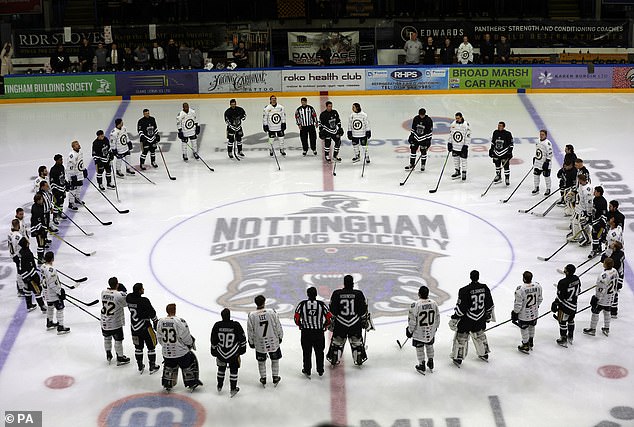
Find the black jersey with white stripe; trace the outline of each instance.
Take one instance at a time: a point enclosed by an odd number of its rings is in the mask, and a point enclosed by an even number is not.
[[[361,317],[367,313],[367,303],[364,294],[358,289],[336,289],[331,296],[330,307],[332,313],[338,323],[348,327],[354,326],[361,321]]]
[[[158,321],[155,309],[153,307],[149,299],[139,294],[131,293],[126,296],[127,305],[130,311],[130,319],[132,334],[139,333],[151,326],[151,321],[156,322]]]
[[[210,340],[211,344],[211,353],[216,357],[222,361],[227,362],[236,357],[246,352],[246,338],[243,327],[236,321],[228,320],[230,321],[220,321],[215,323],[212,329]]]
[[[491,295],[490,290],[487,285],[477,282],[472,282],[468,285],[463,287],[459,290],[457,304],[455,308],[454,318],[466,318],[475,322],[486,319],[491,316],[494,304]]]
[[[557,299],[559,302],[561,309],[568,314],[575,313],[577,308],[577,296],[579,295],[581,288],[581,283],[578,276],[574,275],[569,275],[560,280],[557,285]]]
[[[62,192],[66,191],[66,186],[65,169],[63,165],[59,164],[56,164],[51,167],[49,174],[49,178],[52,191]]]

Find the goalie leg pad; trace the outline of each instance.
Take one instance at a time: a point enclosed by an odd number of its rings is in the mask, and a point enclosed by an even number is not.
[[[451,355],[451,358],[461,360],[467,356],[468,352],[468,341],[469,333],[467,332],[462,333],[456,332],[454,337]]]
[[[475,332],[471,332],[471,337],[474,343],[478,356],[485,356],[490,352],[487,339],[485,332],[482,330]]]
[[[355,364],[360,366],[361,365],[366,361],[367,361],[367,355],[364,346],[362,342],[358,345],[354,345],[352,340],[351,338],[351,343],[353,359]]]
[[[170,389],[176,386],[178,379],[178,365],[176,359],[165,359],[164,364],[162,378],[162,386],[167,389]]]
[[[190,387],[198,385],[199,377],[199,367],[198,360],[195,354],[190,351],[189,353],[182,357],[182,361],[179,361],[182,371],[183,379],[185,387]]]
[[[333,337],[333,338],[330,344],[328,352],[325,358],[333,365],[338,364],[343,350],[343,346],[345,343],[345,337],[343,340],[339,337]],[[341,344],[337,343],[342,340]]]

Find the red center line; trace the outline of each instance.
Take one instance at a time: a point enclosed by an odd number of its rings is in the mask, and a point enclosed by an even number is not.
[[[347,409],[345,379],[345,367],[342,360],[338,366],[330,370],[330,402],[331,422],[336,425],[343,426],[347,425]],[[332,168],[335,160],[331,155],[332,163],[326,162],[323,156],[325,145],[322,140],[322,152],[318,154],[322,156],[323,191],[334,191],[334,180],[332,172]],[[325,109],[325,102],[328,101],[328,91],[320,91],[320,104],[319,111]],[[331,146],[332,151],[334,148],[334,142]]]

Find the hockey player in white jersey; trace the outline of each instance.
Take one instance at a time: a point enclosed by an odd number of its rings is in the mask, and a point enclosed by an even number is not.
[[[578,176],[578,188],[576,193],[576,197],[573,215],[571,219],[571,232],[568,237],[568,241],[578,241],[581,246],[586,246],[590,244],[591,240],[589,232],[590,228],[590,214],[592,210],[593,191],[592,187],[588,182],[588,178],[582,174]]]
[[[610,257],[612,254],[615,241],[616,242],[620,242],[623,247],[624,242],[623,235],[623,230],[620,224],[617,224],[615,217],[611,217],[608,221],[609,226],[609,230],[606,236],[606,248],[603,254],[607,257]]]
[[[531,194],[535,195],[539,193],[540,175],[543,175],[545,180],[546,190],[543,196],[549,196],[551,193],[551,179],[550,175],[551,173],[553,153],[552,144],[547,138],[548,132],[542,129],[539,133],[539,140],[536,145],[536,149],[535,156],[533,160],[534,188]]]
[[[461,112],[457,112],[455,115],[455,119],[450,126],[450,133],[447,148],[452,154],[455,169],[454,174],[451,175],[452,179],[457,179],[461,178],[465,182],[467,175],[467,167],[468,149],[471,138],[471,132],[469,123],[466,122]]]
[[[177,124],[178,136],[181,141],[182,155],[184,161],[188,161],[188,144],[193,153],[194,159],[199,159],[198,150],[199,152],[200,143],[197,136],[200,134],[200,126],[198,122],[196,111],[192,108],[190,108],[188,103],[182,103],[182,111],[179,112],[176,119]]]
[[[115,164],[115,168],[116,176],[123,178],[124,176],[122,171],[124,164],[127,173],[131,175],[135,174],[134,170],[129,167],[130,153],[132,149],[132,143],[129,138],[127,130],[121,118],[117,118],[115,121],[115,126],[111,132],[110,137],[110,147],[112,155],[116,157]],[[123,160],[127,162],[126,164]]]
[[[260,375],[260,382],[265,388],[266,384],[266,363],[267,355],[271,360],[271,367],[273,384],[277,386],[281,379],[279,375],[279,360],[282,356],[280,347],[283,337],[283,330],[275,309],[265,308],[265,304],[266,298],[262,295],[257,295],[254,300],[257,309],[253,312],[249,313],[247,325],[248,345],[256,351],[256,358]]]
[[[41,268],[42,275],[44,280],[45,296],[47,304],[47,329],[52,329],[56,327],[58,335],[65,334],[70,332],[70,328],[64,326],[64,308],[65,292],[60,283],[56,270],[53,265],[54,259],[54,253],[49,251],[44,256],[45,263]],[[56,309],[56,323],[53,322],[53,314]]]
[[[515,293],[514,307],[511,313],[511,321],[520,328],[522,343],[517,349],[521,352],[527,354],[533,349],[533,342],[535,334],[535,327],[539,316],[538,309],[543,300],[541,285],[537,282],[532,282],[533,274],[529,271],[525,271],[522,276],[523,280],[523,284],[516,288]]]
[[[414,367],[418,372],[424,375],[426,370],[425,360],[427,355],[427,366],[432,373],[434,366],[434,349],[435,335],[440,323],[440,316],[437,304],[434,300],[429,299],[429,289],[425,286],[421,286],[418,292],[419,300],[411,304],[408,315],[408,325],[406,329],[406,336],[412,339],[412,344],[416,350],[418,364]]]
[[[123,342],[124,336],[123,327],[125,323],[124,309],[127,305],[126,299],[127,291],[124,285],[120,283],[116,277],[111,277],[108,281],[108,288],[101,292],[101,301],[102,305],[101,314],[101,324],[102,334],[104,338],[104,346],[108,363],[110,364],[113,358],[112,351],[112,340],[114,339],[115,352],[117,356],[117,366],[128,364],[131,359],[123,354]]]
[[[604,335],[608,337],[611,317],[611,308],[615,294],[617,293],[618,273],[614,267],[614,261],[608,257],[603,262],[604,271],[599,274],[596,281],[595,295],[591,299],[590,305],[592,314],[589,328],[584,328],[583,333],[587,335],[595,336],[600,312],[603,311],[604,315],[604,327],[600,329]]]
[[[45,181],[49,182],[48,181],[48,168],[43,165],[38,167],[38,175],[34,181],[34,186],[33,191],[37,193],[40,189],[40,182]]]
[[[274,148],[273,143],[276,137],[277,138],[279,146],[280,155],[285,156],[286,154],[284,146],[284,138],[286,127],[286,119],[285,108],[281,105],[277,103],[277,99],[275,95],[270,95],[270,103],[264,108],[263,115],[263,131],[268,134],[269,150],[270,157],[274,155]]]
[[[351,141],[354,152],[354,156],[351,161],[355,163],[360,161],[360,145],[365,147],[365,162],[370,164],[370,157],[368,153],[368,141],[371,137],[371,129],[367,114],[361,110],[361,107],[359,103],[352,103],[352,112],[349,117],[347,137]]]
[[[70,196],[69,201],[69,208],[72,210],[77,210],[77,205],[81,202],[80,197],[80,192],[83,185],[83,179],[88,177],[88,172],[84,165],[83,154],[81,151],[81,144],[77,141],[73,141],[71,144],[71,150],[68,156],[67,161],[66,173],[67,175],[66,179],[70,186],[69,191]]]
[[[165,390],[169,392],[177,383],[179,366],[181,368],[184,384],[192,392],[199,386],[203,385],[199,378],[199,366],[197,358],[192,350],[196,350],[194,337],[190,333],[188,326],[185,320],[176,316],[176,304],[172,303],[167,305],[166,309],[167,317],[159,319],[157,326],[157,340],[161,344],[164,363],[162,379],[162,384]]]

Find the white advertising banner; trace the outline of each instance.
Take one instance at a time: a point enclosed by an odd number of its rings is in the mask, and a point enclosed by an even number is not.
[[[282,70],[282,91],[313,91],[338,90],[342,91],[353,90],[365,90],[365,69],[340,69],[318,68],[320,69],[292,70]]]
[[[281,76],[282,72],[279,70],[254,70],[232,71],[212,71],[198,72],[199,94],[222,93],[236,93],[277,92],[281,91]]]
[[[359,31],[349,31],[347,32],[287,32],[288,44],[288,52],[289,60],[296,65],[306,66],[307,65],[319,65],[319,61],[317,52],[323,44],[331,51],[331,61],[330,65],[353,65],[357,63],[357,49],[359,42]]]

